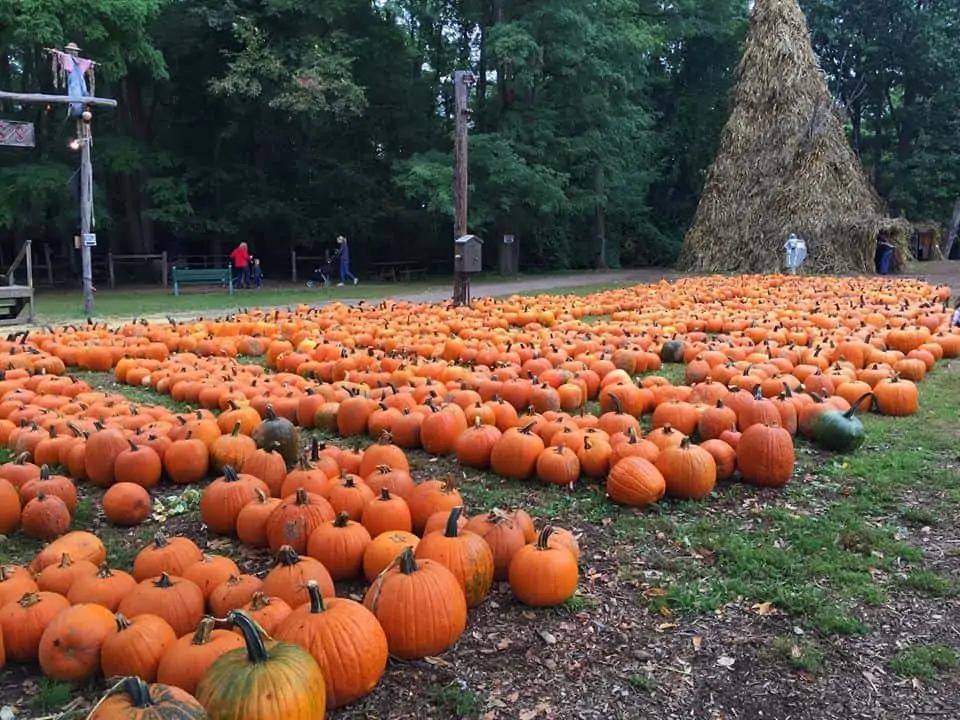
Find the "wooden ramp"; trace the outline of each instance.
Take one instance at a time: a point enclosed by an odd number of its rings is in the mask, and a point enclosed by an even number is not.
[[[34,292],[33,288],[21,285],[0,285],[0,326],[5,326],[19,324],[23,322],[19,317],[24,308],[28,306],[32,307]],[[32,312],[27,321],[32,322]]]

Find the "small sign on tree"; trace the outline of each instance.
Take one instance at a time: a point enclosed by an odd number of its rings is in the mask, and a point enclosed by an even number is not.
[[[30,122],[7,120],[0,120],[0,146],[23,147],[31,148],[35,146],[34,124]]]

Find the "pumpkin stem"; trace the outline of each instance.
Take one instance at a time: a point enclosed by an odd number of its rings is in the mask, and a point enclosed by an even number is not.
[[[257,591],[253,595],[249,604],[249,609],[253,611],[260,611],[272,604],[270,597],[261,591]]]
[[[21,607],[25,609],[29,608],[37,604],[41,600],[39,593],[35,592],[31,592],[23,595],[18,602]]]
[[[550,525],[546,525],[541,531],[538,536],[537,547],[540,550],[546,550],[551,549],[548,542],[550,537],[554,531],[554,527]]]
[[[257,495],[258,500],[256,501],[260,504],[264,504],[268,502],[269,497],[260,487],[255,487],[255,491]]]
[[[307,491],[302,486],[296,490],[296,500],[295,504],[299,506],[308,504],[308,500]]]
[[[269,658],[264,642],[265,634],[263,630],[248,614],[241,610],[233,610],[227,614],[226,621],[234,627],[239,628],[245,640],[248,660],[251,663],[256,664],[268,662]]]
[[[853,402],[850,409],[842,415],[847,419],[853,418],[863,402],[869,398],[872,400],[874,393],[872,392],[866,392]],[[869,404],[866,409],[869,410]]]
[[[460,505],[452,508],[448,517],[445,530],[445,537],[452,538],[458,537],[459,533],[459,521],[465,506]]]
[[[399,556],[398,561],[399,571],[406,575],[412,575],[418,568],[416,563],[412,546],[406,546]]]
[[[69,553],[63,552],[61,558],[58,568],[65,568],[70,567],[73,563],[72,559]]]
[[[392,497],[388,488],[385,486],[381,488],[380,500],[387,501],[392,500]]]
[[[291,545],[285,545],[280,548],[276,558],[275,565],[291,566],[300,562],[300,557]]]
[[[113,574],[107,562],[105,561],[99,565],[98,570],[97,577],[103,579],[107,578],[112,577]]]
[[[684,437],[681,442],[680,447],[680,448],[684,450],[688,450],[690,447],[691,442],[689,437]]]
[[[168,539],[162,530],[158,530],[154,538],[154,544],[156,548],[161,548],[166,547],[169,543]]]
[[[309,596],[310,610],[310,614],[318,614],[326,611],[323,597],[317,582],[313,578],[306,583],[306,588]]]
[[[340,512],[337,516],[333,523],[334,527],[341,528],[347,527],[350,522],[350,518],[348,512]],[[389,494],[386,488],[382,489],[388,493],[386,498],[381,497],[381,499],[389,499]]]
[[[149,693],[149,689],[146,683],[138,676],[127,676],[120,683],[120,689],[130,697],[131,707],[144,710],[154,706]]]
[[[130,621],[121,613],[117,612],[115,615],[115,620],[118,632],[126,630],[130,627]]]
[[[210,642],[212,632],[216,624],[216,619],[208,615],[203,617],[197,626],[191,640],[191,645],[204,645]]]
[[[239,481],[239,476],[236,469],[231,465],[225,465],[223,468],[223,480],[230,483]]]
[[[320,455],[320,443],[317,437],[313,437],[311,440],[311,446],[310,457],[311,461],[315,463],[319,461]]]
[[[14,461],[14,464],[22,465],[31,458],[31,454],[28,452],[24,452],[18,455]]]
[[[608,396],[614,404],[615,414],[623,414],[623,410],[622,403],[619,397],[615,393],[611,392]]]
[[[240,431],[242,425],[241,421],[236,421],[234,427],[232,433],[231,432],[232,437],[239,437]]]
[[[154,582],[154,586],[160,588],[168,588],[173,587],[170,577],[167,572],[163,572],[156,582]]]

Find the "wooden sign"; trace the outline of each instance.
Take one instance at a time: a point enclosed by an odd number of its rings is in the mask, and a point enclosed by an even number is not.
[[[0,146],[23,147],[35,147],[34,125],[30,122],[6,120],[0,120]]]

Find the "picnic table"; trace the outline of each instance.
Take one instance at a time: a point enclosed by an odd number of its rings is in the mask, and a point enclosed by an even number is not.
[[[418,266],[418,261],[412,260],[405,260],[403,261],[387,261],[372,263],[374,277],[378,280],[395,282],[400,281],[405,282],[409,282],[415,279],[427,277],[427,267]]]

